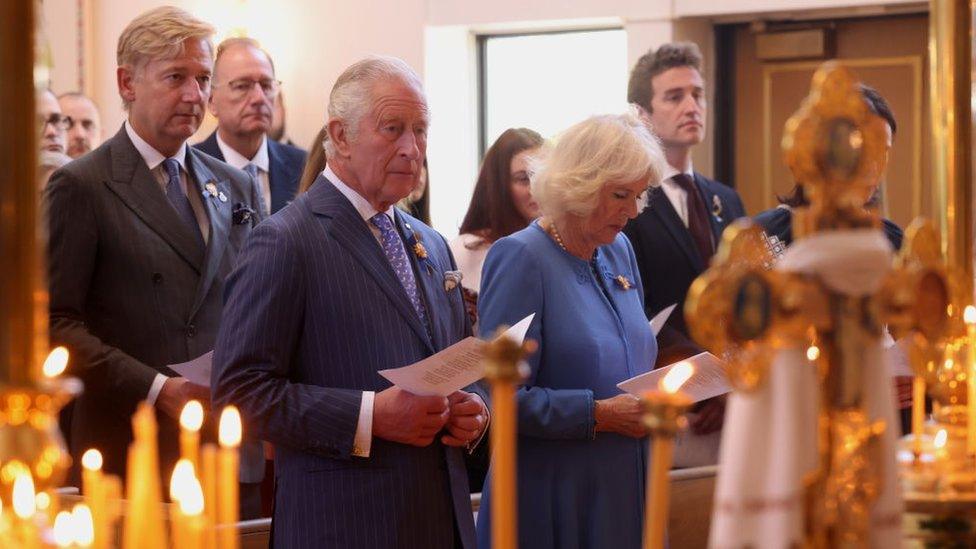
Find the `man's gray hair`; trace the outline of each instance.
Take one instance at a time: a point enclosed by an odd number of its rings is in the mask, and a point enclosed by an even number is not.
[[[346,135],[351,139],[356,138],[360,121],[373,102],[372,88],[378,82],[390,79],[397,79],[414,86],[419,90],[423,90],[421,79],[409,65],[399,58],[388,56],[370,56],[351,65],[339,76],[330,94],[328,106],[328,120],[341,120],[345,126]],[[331,139],[325,141],[324,145],[327,156],[332,159],[336,153],[334,143]]]

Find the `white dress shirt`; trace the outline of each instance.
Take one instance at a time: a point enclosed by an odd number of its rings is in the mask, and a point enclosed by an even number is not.
[[[176,159],[180,167],[180,177],[182,190],[187,196],[205,242],[209,241],[209,219],[199,191],[195,184],[190,188],[186,161],[187,146],[185,142],[172,158]],[[163,161],[167,158],[144,140],[137,134],[127,120],[124,125],[128,136],[143,159],[165,195],[169,177],[162,165]],[[154,405],[163,386],[168,377],[158,372],[151,385],[146,400],[150,405]],[[191,188],[193,192],[187,192]]]
[[[687,229],[689,225],[689,221],[687,205],[687,194],[685,190],[675,182],[672,178],[680,172],[674,169],[673,172],[666,175],[661,184],[662,189]],[[683,172],[694,180],[693,168],[690,165],[688,170]]]
[[[351,203],[366,223],[377,242],[382,246],[382,239],[380,230],[369,220],[379,212],[370,203],[370,202],[343,182],[327,164],[322,173]],[[369,457],[371,448],[373,407],[375,395],[374,391],[363,391],[363,397],[361,403],[360,413],[354,438],[353,455],[360,457]],[[395,226],[394,205],[385,212]],[[401,240],[400,245],[404,246]]]
[[[262,207],[265,216],[269,216],[271,212],[271,193],[269,167],[269,156],[266,136],[262,137],[262,142],[253,158],[247,159],[222,140],[218,131],[216,137],[217,143],[226,163],[242,171],[249,164],[254,164],[258,169],[258,181],[261,191],[261,195],[263,200]]]

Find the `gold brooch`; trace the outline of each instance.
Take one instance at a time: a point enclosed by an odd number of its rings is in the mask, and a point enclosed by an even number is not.
[[[630,281],[623,275],[618,275],[615,279],[617,285],[621,287],[623,290],[627,290],[631,289],[632,285],[631,281]]]
[[[417,241],[413,246],[413,250],[416,256],[421,259],[427,259],[428,253],[426,249],[421,242]]]

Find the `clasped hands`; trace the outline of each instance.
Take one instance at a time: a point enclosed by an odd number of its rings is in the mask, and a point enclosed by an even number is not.
[[[436,436],[443,431],[441,442],[448,446],[463,447],[478,440],[487,424],[488,415],[484,403],[477,395],[459,390],[446,397],[423,397],[414,395],[394,386],[375,394],[373,409],[373,435],[381,439],[421,447],[430,445]]]

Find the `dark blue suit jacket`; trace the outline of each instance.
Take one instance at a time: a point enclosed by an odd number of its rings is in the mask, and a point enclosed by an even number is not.
[[[270,210],[272,214],[278,211],[292,201],[296,196],[307,153],[300,148],[278,142],[268,138],[269,168],[269,174],[271,194],[271,205]],[[222,161],[226,161],[217,142],[217,134],[215,130],[207,139],[193,146],[198,149]]]
[[[322,175],[309,191],[253,231],[228,282],[224,320],[215,351],[213,376],[214,400],[221,406],[234,403],[258,436],[276,445],[276,481],[273,547],[454,548],[456,529],[464,547],[473,549],[476,543],[462,451],[435,443],[421,448],[374,439],[369,459],[351,456],[363,390],[381,391],[391,385],[377,371],[411,364],[471,334],[459,286],[446,292],[443,273],[457,268],[443,236],[401,211],[396,212],[398,230],[406,243],[412,231],[428,250],[428,260],[422,261],[406,246],[429,315],[433,338],[429,336],[376,239],[354,206]]]
[[[659,349],[657,365],[664,365],[700,352],[700,348],[690,340],[683,312],[686,295],[691,284],[707,267],[696,248],[691,235],[662,189],[658,187],[651,190],[647,207],[625,227],[624,231],[633,245],[645,292],[645,311],[649,318],[671,304],[678,304],[658,337]],[[746,214],[740,198],[734,189],[696,173],[694,179],[707,208],[716,245],[720,242],[722,232],[734,220]]]

